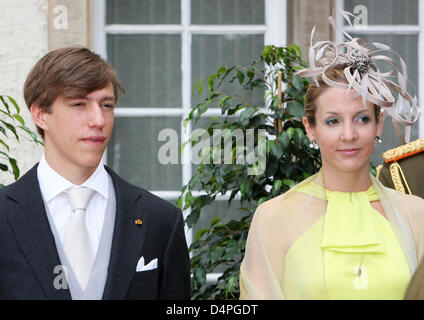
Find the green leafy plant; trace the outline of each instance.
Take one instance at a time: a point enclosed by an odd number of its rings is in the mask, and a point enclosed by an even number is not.
[[[234,141],[230,140],[232,144],[231,164],[215,151],[216,145],[203,152],[204,159],[197,168],[197,172],[183,188],[180,196],[177,200],[177,205],[185,210],[191,210],[186,219],[187,227],[194,227],[202,213],[202,209],[214,202],[219,195],[229,195],[229,204],[236,199],[241,202],[241,218],[225,223],[218,217],[211,219],[209,227],[198,230],[190,247],[191,257],[193,299],[237,299],[239,295],[239,267],[244,255],[247,236],[253,214],[259,204],[284,192],[294,185],[318,171],[321,164],[319,152],[310,148],[301,119],[303,115],[303,104],[308,80],[294,75],[296,71],[306,66],[298,46],[294,44],[286,47],[266,46],[260,58],[247,67],[239,66],[228,67],[224,66],[206,79],[200,80],[193,87],[204,99],[193,108],[186,120],[196,123],[209,108],[220,108],[223,116],[213,118],[206,129],[211,137],[216,129],[228,129],[230,133],[240,129],[246,135],[247,130],[254,129],[254,153],[261,152],[259,130],[266,130],[265,152],[266,160],[263,170],[255,164],[244,163],[239,165],[236,160],[238,147]],[[242,94],[228,94],[222,88],[229,83],[239,86]],[[216,283],[206,283],[206,275],[220,270],[222,274]],[[261,105],[252,104],[247,100],[256,92],[265,97]],[[193,137],[189,142],[194,147],[198,140]],[[221,161],[211,161],[217,157],[222,157]],[[257,174],[249,174],[249,170],[256,170]],[[278,90],[278,83],[282,84],[282,90]],[[278,74],[282,77],[279,83]]]
[[[36,133],[32,131],[26,126],[23,118],[20,113],[20,109],[17,103],[12,97],[5,95],[0,95],[0,167],[0,171],[8,172],[12,174],[15,180],[19,179],[20,173],[17,161],[16,159],[10,156],[10,144],[11,136],[19,142],[21,138],[27,139],[34,142],[34,143],[43,145],[43,142],[39,140]],[[0,184],[0,188],[5,185]]]

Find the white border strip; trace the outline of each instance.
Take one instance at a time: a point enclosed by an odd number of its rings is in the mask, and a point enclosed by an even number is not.
[[[265,45],[286,46],[287,44],[287,0],[265,0],[265,39],[264,38]]]
[[[181,121],[181,145],[186,141],[190,141],[191,129],[191,122],[184,126],[184,120],[189,113],[191,108],[191,94],[192,90],[191,85],[192,78],[191,77],[192,70],[191,57],[191,40],[192,38],[190,30],[191,18],[191,5],[190,0],[181,0],[181,22],[183,29],[182,38],[181,55],[182,59],[181,63],[182,77],[182,109],[180,109],[182,118]],[[185,152],[182,153],[182,161],[183,165],[182,170],[182,185],[188,184],[192,175],[192,168],[190,163],[191,153],[191,148],[187,148]]]
[[[112,24],[106,26],[104,30],[108,34],[178,34],[186,32],[194,34],[264,34],[266,31],[266,26],[262,25],[190,25],[130,25]],[[182,0],[181,5],[183,6],[185,0]]]
[[[344,9],[344,0],[336,0],[334,10],[337,30],[334,35],[335,39],[335,42],[338,44],[344,41],[343,28],[344,30],[343,18],[339,15],[340,9]],[[334,32],[333,28],[331,30]]]
[[[191,129],[191,123],[187,123],[184,127],[184,120],[189,114],[191,107],[191,35],[189,30],[191,21],[191,11],[190,0],[181,0],[181,49],[181,65],[182,83],[181,87],[182,101],[182,108],[178,109],[181,113],[180,142],[181,147],[185,141],[190,141]],[[190,160],[191,158],[191,148],[187,147],[181,154],[182,168],[182,185],[187,185],[191,179],[192,173],[192,168]],[[185,229],[186,241],[190,246],[193,241],[193,231],[185,225]],[[190,213],[190,209],[186,210],[183,210],[184,219],[186,219]]]
[[[369,34],[373,34],[378,35],[382,34],[387,35],[403,35],[418,34],[420,31],[420,27],[416,25],[371,25],[373,26],[367,25],[369,26],[352,26],[354,27],[346,26],[342,29],[348,33],[352,33],[364,35]]]
[[[167,200],[172,200],[176,199],[181,195],[181,191],[169,191],[155,190],[151,191],[151,190],[149,191],[155,195]],[[225,201],[229,200],[230,196],[231,196],[231,192],[227,192],[225,195],[218,195],[216,196],[216,200]],[[196,197],[207,194],[204,192],[191,190],[192,195]],[[241,198],[241,194],[237,193],[234,199],[235,200],[240,200]]]
[[[93,17],[92,15],[93,23],[93,50],[98,54],[104,59],[107,60],[106,36],[105,29],[106,11],[105,4],[105,0],[93,0]]]
[[[147,117],[170,116],[183,116],[182,121],[186,118],[191,110],[190,108],[115,108],[115,117]],[[222,114],[221,109],[215,108],[211,108],[201,115],[202,118],[215,116],[222,117],[238,117],[243,110],[239,110],[233,115],[227,116]],[[259,109],[262,113],[267,114],[269,110],[262,108]]]
[[[180,108],[115,108],[114,113],[116,117],[141,117],[170,116],[181,116],[186,112]]]
[[[418,60],[418,103],[420,114],[418,126],[418,134],[419,138],[424,138],[424,113],[422,109],[422,101],[424,101],[424,59],[421,57],[424,52],[424,0],[419,0],[419,10],[418,14],[419,24],[418,45],[418,56],[417,54]]]

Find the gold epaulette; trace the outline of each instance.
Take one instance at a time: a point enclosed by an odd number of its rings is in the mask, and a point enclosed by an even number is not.
[[[377,166],[376,169],[376,178],[379,179],[380,174],[381,170],[383,167],[383,165],[381,164]]]
[[[401,159],[403,159],[424,151],[424,139],[418,139],[416,140],[411,142],[400,146],[396,148],[388,150],[381,155],[386,163],[395,162]]]

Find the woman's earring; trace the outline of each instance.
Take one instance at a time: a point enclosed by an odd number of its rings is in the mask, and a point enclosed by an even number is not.
[[[320,149],[319,148],[319,145],[317,143],[315,139],[314,139],[310,142],[309,147],[316,150]]]
[[[382,143],[382,139],[378,136],[377,137],[376,135],[375,140],[376,145],[377,143],[380,144]]]

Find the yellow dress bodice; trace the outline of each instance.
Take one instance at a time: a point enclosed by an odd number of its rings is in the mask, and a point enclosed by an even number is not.
[[[286,254],[284,271],[281,285],[286,299],[402,299],[406,290],[411,277],[410,269],[405,255],[393,230],[392,224],[371,206],[369,202],[378,200],[375,190],[371,187],[367,192],[352,193],[336,192],[327,192],[328,207],[326,214],[293,243]],[[312,192],[313,184],[308,184],[298,191],[308,193]]]

